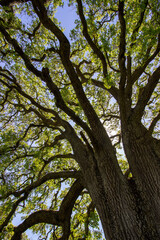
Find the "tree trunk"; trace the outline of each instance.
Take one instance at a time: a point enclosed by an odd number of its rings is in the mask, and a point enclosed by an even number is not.
[[[126,153],[131,169],[133,177],[131,180],[127,179],[122,173],[117,161],[113,146],[109,142],[103,131],[99,132],[98,136],[96,135],[97,144],[93,151],[89,146],[85,145],[75,136],[73,131],[69,136],[77,162],[80,164],[86,186],[96,207],[98,213],[102,224],[105,236],[107,240],[130,240],[160,240],[159,223],[160,216],[159,205],[160,200],[159,196],[160,176],[159,172],[158,159],[152,148],[151,142],[141,143],[139,134],[140,130],[132,130],[133,126],[132,128],[126,127],[123,133],[123,142]]]
[[[155,141],[152,136],[149,136],[148,131],[140,124],[131,124],[123,129],[123,135],[122,133],[125,152],[129,163],[132,174],[132,180],[130,185],[132,189],[133,194],[135,197],[136,210],[143,235],[143,238],[136,238],[139,239],[160,239],[160,161],[158,149],[155,145]]]
[[[160,239],[160,235],[158,232],[157,218],[153,218],[153,212],[155,212],[150,209],[152,204],[144,204],[144,200],[139,192],[138,192],[136,184],[133,180],[126,180],[126,182],[117,182],[117,188],[106,191],[104,185],[104,181],[97,170],[94,171],[90,169],[90,173],[86,174],[85,178],[87,183],[87,187],[94,202],[97,210],[100,217],[106,239],[109,240],[121,240],[119,239],[128,240],[156,240]]]
[[[132,171],[133,178],[127,179],[122,173],[112,154],[108,155],[108,152],[105,141],[101,142],[96,153],[90,153],[86,160],[90,163],[84,167],[82,165],[82,170],[87,188],[95,205],[101,220],[105,236],[107,240],[130,240],[160,240],[160,205],[159,207],[160,199],[160,175],[158,162],[158,158],[150,141],[140,142],[140,138],[136,136],[134,130],[134,134],[127,128],[123,137],[123,140],[127,157]]]
[[[136,207],[133,198],[132,194],[129,189],[129,185],[122,185],[122,182],[117,182],[117,192],[112,186],[106,192],[104,185],[104,179],[102,180],[99,172],[95,166],[95,171],[90,169],[90,172],[86,173],[85,179],[87,183],[87,187],[94,202],[96,206],[97,211],[100,217],[104,232],[106,239],[108,240],[112,239],[117,240],[122,239],[126,240],[133,239],[140,239],[137,237],[142,234],[140,229],[137,223],[136,211]],[[107,177],[106,178],[106,184],[108,184]],[[125,187],[126,187],[126,191],[123,195]]]

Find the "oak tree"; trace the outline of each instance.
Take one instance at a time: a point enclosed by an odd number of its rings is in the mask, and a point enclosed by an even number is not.
[[[1,239],[10,239],[14,240],[27,239],[26,230],[30,228],[44,239],[103,239],[98,227],[100,220],[106,239],[122,240],[160,240],[160,142],[159,137],[160,103],[159,99],[160,87],[159,83],[160,75],[160,4],[159,0],[73,0],[65,1],[75,13],[76,18],[69,37],[66,37],[63,27],[56,17],[56,10],[63,6],[63,1],[59,0],[0,0],[0,53],[1,57],[0,70],[0,126],[1,130],[0,137],[1,142],[0,151],[0,182],[1,218],[0,223]],[[14,220],[18,216],[22,216],[21,222],[15,226]]]

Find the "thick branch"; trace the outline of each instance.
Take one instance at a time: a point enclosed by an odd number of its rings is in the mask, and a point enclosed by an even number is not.
[[[79,179],[74,182],[69,191],[63,200],[61,204],[60,209],[59,211],[45,210],[41,210],[31,214],[26,220],[17,227],[14,230],[14,234],[11,239],[12,240],[20,240],[21,238],[21,234],[27,230],[29,228],[39,223],[43,223],[55,225],[62,226],[63,230],[63,235],[61,239],[62,240],[67,240],[69,236],[70,232],[70,221],[72,210],[74,206],[76,200],[82,191],[84,187],[83,186],[80,179]]]
[[[126,76],[125,58],[126,44],[126,24],[124,16],[124,0],[119,0],[118,13],[120,25],[121,32],[120,33],[120,37],[119,54],[118,59],[120,71],[121,72],[120,85],[120,89],[123,90],[125,86]]]
[[[43,79],[46,83],[51,92],[53,93],[56,99],[56,103],[57,107],[58,107],[64,111],[68,116],[70,116],[73,121],[84,129],[90,138],[93,143],[93,137],[90,129],[86,123],[80,119],[78,115],[76,115],[74,111],[68,107],[64,101],[58,88],[54,82],[52,80],[49,74],[49,70],[48,68],[44,68],[42,69],[43,75]]]
[[[41,210],[36,212],[35,212],[30,215],[26,220],[17,227],[14,230],[14,234],[11,239],[12,240],[21,240],[21,234],[24,232],[29,228],[35,225],[36,224],[41,223],[45,223],[49,224],[56,225],[60,226],[61,224],[60,219],[59,221],[59,216],[58,212],[57,212],[50,210]]]
[[[110,138],[106,136],[106,133],[95,111],[86,96],[82,87],[82,85],[72,64],[69,57],[70,53],[70,45],[68,40],[63,33],[52,21],[48,16],[46,10],[44,6],[43,1],[32,0],[33,5],[36,12],[44,26],[49,30],[59,39],[60,43],[60,56],[65,69],[71,81],[73,87],[76,93],[78,99],[87,117],[93,132],[96,133],[95,135],[101,131],[105,132],[104,137],[107,137],[107,141]]]
[[[45,175],[41,178],[31,184],[25,188],[19,191],[15,191],[9,192],[4,196],[0,196],[0,199],[2,199],[6,198],[11,195],[15,195],[13,196],[18,197],[22,194],[25,193],[25,194],[29,194],[32,190],[40,186],[46,182],[53,179],[68,178],[79,178],[81,176],[81,172],[79,171],[62,171],[60,172],[51,172]]]

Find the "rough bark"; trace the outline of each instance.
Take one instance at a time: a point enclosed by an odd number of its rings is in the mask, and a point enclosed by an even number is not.
[[[143,91],[143,95],[139,95],[136,106],[133,111],[131,107],[132,87],[135,82],[143,73],[146,67],[160,51],[160,38],[158,38],[158,42],[156,50],[148,59],[144,65],[136,69],[132,74],[131,67],[131,56],[127,57],[127,69],[126,66],[126,28],[124,8],[124,1],[119,1],[118,10],[118,14],[120,26],[120,39],[118,61],[120,76],[120,83],[119,89],[113,87],[108,91],[114,96],[118,103],[120,108],[122,136],[125,152],[132,174],[132,179],[127,179],[123,174],[118,164],[114,147],[96,112],[88,99],[86,95],[79,77],[70,58],[70,43],[63,33],[47,15],[47,11],[42,0],[32,0],[33,8],[43,26],[56,36],[60,43],[60,47],[57,51],[77,97],[89,124],[85,122],[70,109],[64,101],[58,88],[50,76],[49,68],[37,69],[15,39],[11,37],[3,25],[0,26],[0,30],[8,43],[11,44],[15,51],[23,60],[26,68],[46,84],[50,92],[54,94],[57,107],[71,118],[75,123],[81,127],[85,134],[81,134],[82,140],[70,124],[66,121],[61,119],[55,111],[46,108],[37,103],[34,99],[22,90],[14,77],[8,77],[3,71],[0,75],[8,80],[6,84],[2,79],[1,82],[11,90],[13,88],[22,96],[31,101],[32,105],[37,107],[41,111],[52,113],[56,120],[55,122],[46,118],[36,110],[33,112],[48,126],[55,126],[56,122],[65,129],[63,135],[71,145],[73,150],[75,159],[81,168],[81,172],[49,173],[38,180],[28,187],[20,191],[9,192],[7,196],[13,195],[18,198],[23,194],[28,193],[35,188],[50,179],[56,179],[62,177],[72,177],[78,179],[64,199],[58,212],[48,211],[39,211],[30,215],[22,224],[15,228],[15,233],[12,239],[20,239],[23,232],[33,225],[44,222],[48,224],[62,226],[64,230],[64,235],[61,239],[68,240],[70,233],[70,218],[75,202],[85,185],[89,192],[100,217],[106,239],[111,240],[160,240],[160,158],[159,141],[154,139],[142,125],[141,120],[145,107],[151,96],[159,80],[160,67],[157,68],[149,79]],[[82,1],[77,0],[78,6],[78,10],[82,25],[84,36],[94,53],[100,60],[102,64],[104,77],[107,77],[107,62],[105,56],[98,46],[94,43],[89,33],[87,23],[84,15]],[[132,35],[132,40],[135,40],[135,35],[138,31],[144,16],[148,1],[145,1],[145,7],[135,28]],[[6,226],[21,201],[28,197],[24,195],[15,203],[11,212],[2,227]],[[16,2],[12,0],[5,1],[1,0],[0,6],[9,6]],[[105,88],[104,84],[98,81],[92,80],[95,85]],[[23,1],[19,0],[18,2],[28,2],[29,0]],[[83,177],[83,184],[79,179]],[[154,121],[150,129],[154,127]]]
[[[123,139],[125,151],[130,167],[132,174],[131,188],[135,197],[135,202],[139,219],[144,237],[144,239],[159,239],[160,235],[160,173],[160,161],[155,140],[149,135],[147,131],[141,124],[134,124],[136,123],[127,125],[122,127],[123,131]]]

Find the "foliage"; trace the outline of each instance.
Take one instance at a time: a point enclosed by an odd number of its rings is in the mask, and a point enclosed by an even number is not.
[[[136,0],[132,1],[126,0],[124,6],[124,19],[120,17],[119,1],[73,0],[67,1],[68,6],[76,13],[77,19],[73,19],[75,26],[70,32],[69,40],[65,37],[63,28],[56,16],[56,11],[65,4],[59,0],[45,2],[41,0],[19,1],[9,4],[14,1],[0,1],[0,54],[2,60],[0,66],[0,115],[1,121],[0,126],[1,130],[0,137],[1,144],[0,149],[0,168],[1,174],[0,179],[1,183],[0,194],[1,205],[0,210],[1,215],[0,228],[2,232],[1,239],[10,239],[14,233],[12,222],[20,213],[27,219],[39,210],[51,210],[54,218],[58,212],[60,220],[53,220],[53,224],[46,221],[31,225],[33,232],[37,233],[43,239],[79,239],[102,239],[102,234],[99,228],[99,218],[89,193],[82,181],[83,177],[82,165],[77,159],[78,147],[74,144],[80,142],[88,149],[93,149],[94,141],[92,137],[94,128],[93,116],[98,117],[108,134],[121,169],[125,176],[131,178],[128,160],[123,153],[124,147],[122,140],[122,113],[120,108],[121,98],[124,94],[126,107],[130,105],[130,109],[137,109],[137,117],[152,136],[158,139],[160,114],[159,109],[160,104],[158,100],[160,92],[160,87],[158,82],[160,74],[159,63],[160,39],[160,16],[159,12],[160,4],[158,0],[140,1]],[[123,73],[127,75],[127,80],[123,85]],[[127,90],[120,95],[118,91],[123,91],[125,85]],[[131,84],[131,74],[134,79]],[[78,186],[75,191],[74,184]],[[136,106],[140,106],[140,112]],[[67,225],[70,220],[71,226]],[[144,106],[140,103],[144,101]]]

